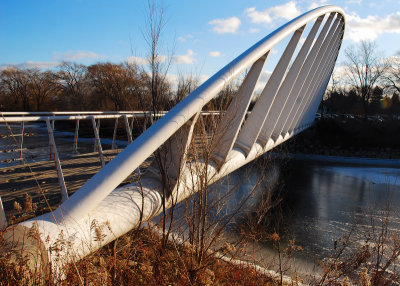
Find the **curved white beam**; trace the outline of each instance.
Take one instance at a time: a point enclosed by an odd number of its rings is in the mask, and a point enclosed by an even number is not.
[[[325,6],[310,11],[298,17],[279,28],[254,45],[218,72],[172,109],[165,116],[159,120],[102,169],[69,199],[61,205],[62,212],[57,212],[56,217],[62,214],[59,218],[66,216],[78,218],[92,210],[145,160],[187,121],[202,109],[212,98],[216,96],[226,83],[230,81],[268,52],[278,43],[292,33],[321,15],[329,13],[338,13],[344,16],[344,12],[339,7],[333,6]]]
[[[137,226],[141,221],[150,219],[161,212],[161,200],[163,188],[159,174],[156,169],[153,176],[144,177],[140,185],[134,184],[114,189],[153,153],[164,144],[162,151],[168,152],[168,148],[174,148],[165,159],[175,167],[171,175],[175,176],[167,206],[185,199],[199,189],[197,175],[192,171],[195,164],[203,165],[209,176],[208,183],[212,183],[254,159],[303,130],[303,124],[308,125],[319,99],[329,78],[344,32],[344,12],[337,6],[325,6],[310,11],[296,18],[264,38],[227,65],[168,112],[102,169],[54,212],[22,223],[18,226],[29,228],[34,225],[39,230],[41,242],[49,253],[48,258],[53,259],[55,255],[50,252],[59,241],[61,233],[68,242],[68,246],[57,252],[57,259],[53,260],[53,266],[57,268],[72,260],[79,259]],[[190,143],[194,125],[203,107],[221,91],[223,86],[255,63],[252,75],[244,82],[240,95],[246,101],[241,107],[240,115],[229,128],[233,128],[224,140],[224,134],[215,134],[215,142],[226,142],[227,146],[221,146],[222,161],[204,163],[202,159],[194,163],[185,157]],[[262,140],[257,141],[258,135],[253,137],[245,151],[238,147],[231,148],[236,141],[237,134],[246,128],[246,121],[245,117],[246,109],[254,91],[254,87],[262,71],[265,57],[275,45],[294,33],[293,40],[279,62],[276,79],[280,83],[272,85],[279,91],[273,93],[274,99],[267,108],[270,112],[264,124],[260,124],[256,133],[262,134]],[[293,52],[304,26],[315,21],[311,34],[319,29],[323,17],[328,18],[314,42],[315,33],[304,44],[296,58],[291,62]],[[92,227],[94,222],[100,225],[109,225],[110,231],[105,231],[102,241],[96,241]],[[280,119],[279,132],[288,125],[287,135],[271,138]],[[234,106],[225,115],[226,119],[233,118]],[[289,115],[294,117],[287,125],[282,118]],[[304,88],[305,94],[298,94]],[[285,107],[293,103],[293,107]],[[238,104],[234,99],[233,104]],[[331,25],[332,19],[335,24]]]

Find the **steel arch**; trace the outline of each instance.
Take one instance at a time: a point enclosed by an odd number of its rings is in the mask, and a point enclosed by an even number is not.
[[[176,203],[191,195],[196,188],[196,179],[190,178],[191,161],[186,159],[187,147],[190,142],[195,124],[203,107],[221,91],[225,84],[234,79],[246,69],[250,68],[237,94],[228,108],[217,129],[215,147],[212,156],[213,160],[206,165],[212,183],[251,161],[300,132],[312,124],[317,109],[330,78],[343,38],[345,22],[343,10],[335,6],[324,6],[310,11],[294,19],[276,30],[251,47],[218,72],[168,112],[102,169],[54,212],[22,223],[18,227],[25,229],[35,226],[40,234],[40,243],[46,251],[40,254],[51,260],[56,270],[69,261],[81,258],[127,232],[138,225],[140,220],[149,220],[161,212],[162,188],[159,174],[143,176],[141,186],[134,184],[117,188],[120,183],[154,152],[164,144],[176,147],[168,151],[173,155],[167,161],[174,166],[168,175],[175,179],[168,204]],[[246,116],[250,102],[253,98],[255,89],[268,56],[273,47],[291,34],[290,40],[248,118]],[[101,242],[95,241],[91,228],[93,221],[100,224],[107,223],[112,229]],[[69,246],[59,252],[55,261],[50,254],[50,248],[59,240],[60,232],[66,237]],[[312,26],[303,44],[300,38],[308,24]]]

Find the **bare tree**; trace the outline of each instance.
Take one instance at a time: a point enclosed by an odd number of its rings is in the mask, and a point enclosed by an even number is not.
[[[134,95],[138,91],[141,84],[137,70],[133,65],[128,66],[123,64],[118,65],[110,63],[98,63],[88,67],[88,77],[90,80],[97,93],[109,98],[112,102],[115,110],[120,110],[136,108]]]
[[[226,107],[227,108],[238,91],[239,86],[237,82],[230,82],[226,84],[225,85],[223,89],[222,89],[216,97],[209,101],[205,107],[208,110],[217,110],[215,111],[226,110]]]
[[[26,72],[29,83],[29,93],[35,105],[37,111],[45,109],[48,102],[51,97],[55,97],[59,91],[60,87],[55,76],[53,72],[50,71],[42,72],[38,69],[30,69],[26,71]]]
[[[172,55],[168,56],[161,54],[160,50],[162,45],[162,34],[165,28],[166,21],[165,16],[165,9],[163,1],[159,2],[154,0],[148,0],[147,5],[147,11],[146,28],[143,34],[143,36],[149,48],[148,62],[150,69],[150,77],[149,88],[152,100],[152,108],[154,113],[160,110],[161,101],[165,94],[165,88],[168,84],[166,78],[171,63]]]
[[[77,108],[81,111],[87,109],[86,95],[87,93],[87,83],[86,79],[87,71],[87,67],[81,64],[68,62],[62,62],[59,67],[59,71],[57,75],[60,81],[62,87],[65,94],[70,98],[72,106]]]
[[[177,86],[176,93],[174,100],[175,104],[179,102],[183,99],[194,90],[198,87],[199,82],[197,78],[192,75],[185,76],[181,75],[179,75]]]
[[[149,66],[149,78],[148,87],[151,98],[151,106],[154,116],[161,110],[162,102],[169,90],[169,85],[166,79],[167,73],[171,63],[171,58],[161,54],[160,50],[162,45],[161,41],[166,22],[165,15],[164,1],[148,0],[147,5],[145,29],[142,33],[149,49],[149,53],[147,57]],[[170,194],[171,183],[171,179],[168,174],[168,167],[167,153],[164,148],[159,148],[155,153],[155,160],[153,163],[160,173],[163,189],[161,194],[162,200],[162,231],[161,254],[165,249],[168,239],[170,228],[167,231],[167,201]],[[172,226],[174,205],[170,209],[171,218],[169,225]],[[156,269],[156,272],[160,270]]]
[[[388,59],[387,64],[387,69],[385,72],[383,79],[385,88],[391,91],[398,93],[400,93],[400,54],[399,56],[395,56]]]
[[[30,110],[30,101],[28,89],[29,89],[29,83],[27,74],[25,70],[18,69],[18,68],[11,67],[6,69],[1,72],[1,82],[2,90],[12,99],[13,103],[13,108],[18,108],[21,102],[22,110]]]
[[[349,82],[354,88],[363,101],[365,115],[367,113],[367,109],[373,89],[380,79],[386,67],[385,63],[378,55],[376,45],[374,42],[362,41],[358,47],[352,46],[345,50],[345,55],[347,60],[345,63]]]

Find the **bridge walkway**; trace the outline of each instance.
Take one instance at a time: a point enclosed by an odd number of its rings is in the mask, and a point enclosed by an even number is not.
[[[32,202],[37,204],[37,209],[41,212],[45,212],[49,210],[49,205],[54,209],[61,201],[60,187],[54,161],[50,160],[18,165],[9,167],[0,168],[0,194],[7,217],[22,215],[14,209],[14,202],[18,202],[23,210],[25,203],[27,194],[32,198]],[[77,190],[90,178],[101,169],[98,152],[75,155],[72,158],[64,159],[61,162],[66,185],[69,195],[73,194]],[[107,162],[114,158],[123,149],[107,150],[103,151],[105,160]],[[123,183],[123,184],[132,182],[137,175],[134,171]],[[141,168],[146,168],[151,160],[146,160]]]

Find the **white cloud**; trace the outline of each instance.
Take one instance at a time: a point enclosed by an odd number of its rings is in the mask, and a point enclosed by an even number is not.
[[[128,57],[127,56],[126,60],[128,63],[135,64],[140,66],[144,66],[149,64],[149,60],[147,58],[132,56]],[[168,57],[165,55],[158,55],[158,60],[160,63],[164,63],[167,59]]]
[[[188,39],[192,39],[193,37],[194,36],[190,34],[186,34],[188,35],[178,37],[178,41],[182,42],[186,42]]]
[[[262,92],[272,73],[272,71],[264,70],[261,74],[261,75],[257,83],[255,90],[258,93]]]
[[[186,78],[194,78],[197,82],[198,85],[196,86],[199,86],[209,79],[210,76],[208,75],[202,74],[204,75],[195,76],[192,74],[177,74],[169,73],[166,75],[166,79],[171,83],[172,87],[172,89],[176,90],[178,81],[181,77]]]
[[[299,9],[296,6],[296,1],[291,1],[281,5],[272,7],[267,9],[263,11],[259,11],[254,7],[246,8],[245,12],[252,22],[258,24],[268,24],[275,20],[281,19],[290,20],[299,15],[300,13]]]
[[[178,55],[174,57],[174,62],[177,64],[191,64],[195,62],[195,57],[194,59],[195,53],[193,50],[189,49],[190,50],[187,50],[186,54],[182,55]]]
[[[26,62],[18,64],[4,64],[0,65],[0,71],[5,69],[12,68],[19,68],[24,69],[28,68],[29,69],[33,68],[42,69],[50,69],[55,67],[59,65],[60,63],[61,62],[53,61],[46,62],[34,61],[26,61]]]
[[[345,0],[345,5],[352,4],[356,4],[361,5],[362,4],[362,0],[347,0],[346,2]]]
[[[127,58],[126,61],[131,64],[135,64],[141,66],[146,65],[148,64],[148,60],[145,58],[133,56],[131,56]]]
[[[55,66],[59,65],[59,62],[54,61],[46,62],[26,61],[28,62],[22,63],[23,67],[30,68],[48,69],[55,67]]]
[[[241,22],[239,18],[235,17],[230,17],[232,18],[224,19],[216,19],[209,21],[209,25],[214,25],[213,30],[215,32],[219,34],[223,34],[228,33],[235,34],[240,26]]]
[[[400,63],[400,52],[397,52],[396,54],[387,58],[387,61],[389,64],[394,63]]]
[[[177,84],[179,77],[177,74],[168,73],[167,75],[166,73],[166,78],[168,82],[172,84],[173,89],[176,89],[177,88]]]
[[[105,59],[106,57],[102,55],[89,51],[68,51],[65,53],[55,53],[55,58],[56,58],[63,61],[74,61],[86,59]]]
[[[256,33],[260,32],[260,29],[256,28],[250,28],[249,31],[249,33],[253,34]]]
[[[106,57],[93,52],[87,51],[68,51],[64,53],[55,52],[53,56],[53,61],[35,61],[29,60],[25,62],[17,64],[2,64],[1,69],[9,67],[27,68],[50,69],[55,67],[59,65],[63,61],[75,61],[89,59],[105,59]]]
[[[208,54],[212,57],[220,57],[221,56],[221,52],[219,51],[212,51]]]
[[[378,16],[370,15],[365,18],[361,18],[358,14],[354,13],[346,15],[346,28],[347,30],[345,34],[345,38],[355,42],[359,42],[363,40],[368,40],[372,41],[376,40],[379,35],[387,33],[400,34],[400,10],[399,12],[390,14],[384,18]]]
[[[209,75],[203,74],[204,75],[200,75],[198,79],[199,81],[199,86],[209,79],[210,77]]]
[[[326,4],[327,0],[322,0],[318,1],[313,1],[308,8],[308,10],[311,10],[317,8]]]

